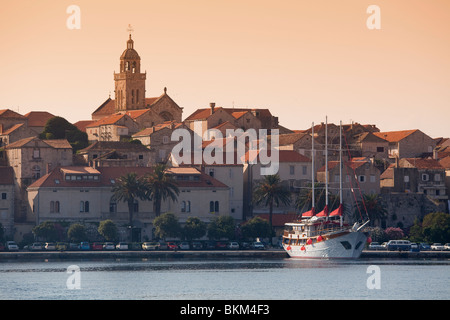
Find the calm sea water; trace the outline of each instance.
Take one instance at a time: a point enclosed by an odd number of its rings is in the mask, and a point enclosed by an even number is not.
[[[317,261],[288,259],[270,260],[193,260],[178,260],[116,261],[64,261],[20,262],[0,262],[0,300],[77,300],[81,299],[130,300],[156,299],[165,300],[274,300],[337,299],[341,300],[388,299],[421,299],[446,300],[450,298],[450,261],[434,260],[366,260],[344,261],[322,260]],[[79,266],[79,272],[67,273],[68,266]],[[70,276],[72,280],[71,285],[76,289],[69,289],[67,282]]]

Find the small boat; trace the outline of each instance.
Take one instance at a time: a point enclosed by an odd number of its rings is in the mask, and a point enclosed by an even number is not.
[[[313,206],[310,210],[302,214],[300,218],[295,221],[291,222],[285,224],[285,230],[283,236],[283,247],[289,256],[295,258],[324,258],[329,259],[340,258],[359,259],[368,235],[362,230],[369,221],[368,218],[363,224],[356,223],[352,226],[343,224],[342,183],[342,172],[341,170],[340,193],[340,206],[328,214],[328,178],[326,173],[326,204],[323,210],[316,214],[314,205],[314,122],[312,128],[312,202]],[[342,146],[340,149],[340,167],[342,171]],[[327,151],[325,152],[326,160],[325,168],[328,168],[327,161]],[[342,123],[340,127],[342,133]],[[341,138],[341,147],[342,145],[342,136]]]

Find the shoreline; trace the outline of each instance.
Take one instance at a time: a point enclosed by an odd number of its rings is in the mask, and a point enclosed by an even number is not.
[[[57,251],[47,251],[30,252],[26,251],[12,252],[0,252],[0,262],[11,261],[57,260],[96,259],[199,259],[220,259],[233,258],[284,259],[289,257],[285,251],[281,249],[268,249],[264,250],[196,250],[158,251],[65,251],[61,252]],[[359,259],[450,259],[450,251],[423,251],[419,252],[401,251],[372,251],[364,250]]]

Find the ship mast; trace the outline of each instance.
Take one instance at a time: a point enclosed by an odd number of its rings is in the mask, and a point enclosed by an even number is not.
[[[343,197],[342,188],[343,179],[342,174],[342,133],[342,121],[340,121],[340,126],[339,130],[340,130],[339,136],[340,136],[339,156],[339,176],[340,174],[339,190],[340,204],[342,207],[342,201]],[[342,227],[343,223],[342,214],[340,216],[340,227]]]
[[[314,188],[315,178],[315,171],[314,173],[315,167],[315,163],[314,165],[315,160],[314,153],[315,153],[314,146],[314,122],[312,122],[312,149],[311,153],[312,163],[312,180],[311,178],[312,186],[312,210],[314,209],[315,205],[315,192]]]

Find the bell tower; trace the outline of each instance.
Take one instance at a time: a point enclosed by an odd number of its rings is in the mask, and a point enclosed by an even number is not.
[[[130,32],[126,48],[120,58],[120,73],[114,73],[115,87],[115,112],[125,112],[129,110],[145,109],[145,87],[146,73],[141,73],[140,68],[140,57],[134,48],[134,42]]]

